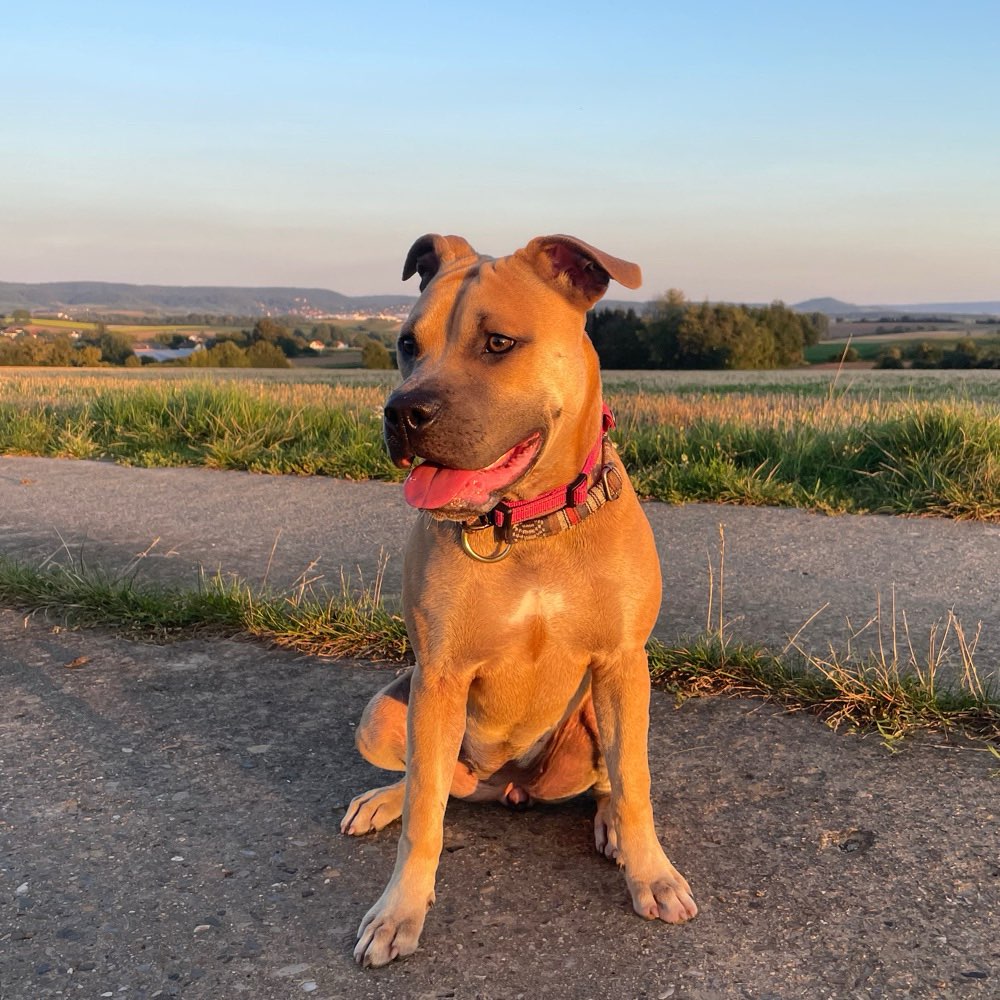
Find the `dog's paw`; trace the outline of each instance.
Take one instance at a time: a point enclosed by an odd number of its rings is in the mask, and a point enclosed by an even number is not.
[[[340,824],[341,833],[351,835],[360,835],[380,830],[401,816],[402,811],[405,787],[405,782],[401,781],[392,785],[371,789],[352,800]]]
[[[665,866],[650,879],[635,878],[627,875],[627,880],[636,913],[648,920],[660,919],[668,923],[682,923],[696,916],[698,911],[689,886],[687,882],[664,857]]]
[[[606,795],[602,795],[597,798],[597,805],[594,820],[594,831],[595,847],[598,853],[612,860],[617,860],[619,853],[617,831],[611,818],[610,797]]]
[[[379,900],[368,912],[359,926],[357,943],[353,953],[356,961],[364,967],[377,967],[385,965],[397,958],[411,954],[417,949],[427,910],[434,901],[433,892],[425,900],[415,903],[411,900],[403,900],[398,892],[389,885]]]

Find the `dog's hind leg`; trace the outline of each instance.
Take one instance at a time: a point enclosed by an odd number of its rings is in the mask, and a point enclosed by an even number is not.
[[[405,771],[407,715],[412,667],[376,694],[366,706],[356,734],[356,743],[362,756],[377,767],[392,771]],[[359,835],[379,830],[401,816],[406,777],[392,784],[371,789],[352,800],[340,825],[341,833]],[[452,796],[464,798],[473,794],[478,786],[478,780],[464,763],[458,761],[450,790]]]
[[[402,674],[380,691],[370,700],[363,713],[356,734],[356,744],[362,756],[377,767],[392,771],[405,771],[407,713],[412,672],[412,668]]]

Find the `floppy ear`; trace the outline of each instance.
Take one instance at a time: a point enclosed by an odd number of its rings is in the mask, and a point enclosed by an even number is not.
[[[402,280],[406,281],[415,273],[420,275],[420,287],[421,292],[439,271],[464,258],[478,258],[476,252],[463,237],[455,236],[443,236],[436,234],[427,234],[416,240],[407,254],[402,274]]]
[[[564,235],[535,237],[519,254],[523,255],[542,278],[555,286],[573,303],[588,309],[604,295],[612,278],[631,290],[641,286],[641,270],[638,265],[607,254],[579,239]]]

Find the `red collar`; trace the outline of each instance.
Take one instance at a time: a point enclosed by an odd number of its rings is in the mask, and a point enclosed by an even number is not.
[[[547,491],[533,498],[518,500],[503,500],[483,516],[482,527],[492,525],[502,537],[510,537],[511,530],[515,525],[559,512],[568,508],[575,508],[586,502],[588,492],[590,488],[590,476],[602,454],[602,446],[606,435],[615,425],[613,414],[606,403],[602,403],[602,427],[600,435],[590,452],[579,475],[570,483]]]

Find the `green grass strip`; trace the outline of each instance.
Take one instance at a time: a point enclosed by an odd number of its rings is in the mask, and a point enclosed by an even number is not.
[[[52,566],[38,569],[0,555],[0,604],[52,615],[73,626],[113,627],[141,640],[166,641],[197,637],[252,638],[316,655],[406,663],[413,660],[402,619],[384,606],[377,585],[358,594],[345,583],[337,596],[321,597],[305,589],[286,594],[252,589],[240,580],[218,576],[201,578],[196,589],[184,589],[138,582],[131,576],[115,576],[85,566]],[[831,725],[876,731],[890,748],[909,734],[922,730],[948,731],[1000,744],[1000,696],[981,683],[970,663],[963,683],[949,688],[934,681],[935,664],[913,673],[898,663],[871,659],[860,662],[777,657],[760,646],[728,643],[716,635],[708,635],[682,646],[668,646],[654,639],[648,645],[651,681],[680,699],[717,694],[761,698],[792,709],[812,712]]]
[[[859,661],[825,660],[805,655],[781,658],[761,646],[727,642],[714,635],[706,635],[683,647],[667,647],[653,638],[647,647],[653,684],[672,691],[679,700],[694,696],[721,695],[760,698],[794,711],[804,710],[818,716],[835,729],[843,725],[853,730],[878,732],[883,742],[891,749],[907,736],[919,731],[950,731],[1000,744],[1000,693],[983,684],[973,671],[957,684],[943,685],[935,679],[936,665],[914,671],[914,664],[905,664],[872,655]]]
[[[37,569],[0,555],[0,602],[35,612],[51,613],[72,626],[115,628],[135,638],[162,641],[201,636],[261,638],[278,645],[334,657],[404,661],[410,649],[402,617],[389,612],[373,592],[351,594],[346,585],[340,594],[321,598],[300,592],[284,595],[253,589],[237,578],[201,577],[198,588],[186,589],[135,581],[134,577],[107,574],[99,568],[60,566]]]
[[[608,395],[620,423],[614,437],[639,493],[645,497],[673,503],[699,501],[798,507],[824,511],[934,515],[1000,521],[1000,405],[979,401],[914,401],[802,396],[787,392],[682,394],[611,390]],[[389,462],[382,441],[380,412],[385,387],[169,381],[79,385],[69,378],[24,381],[0,394],[0,453],[102,459],[140,466],[189,465],[272,473],[399,481],[403,474]]]

